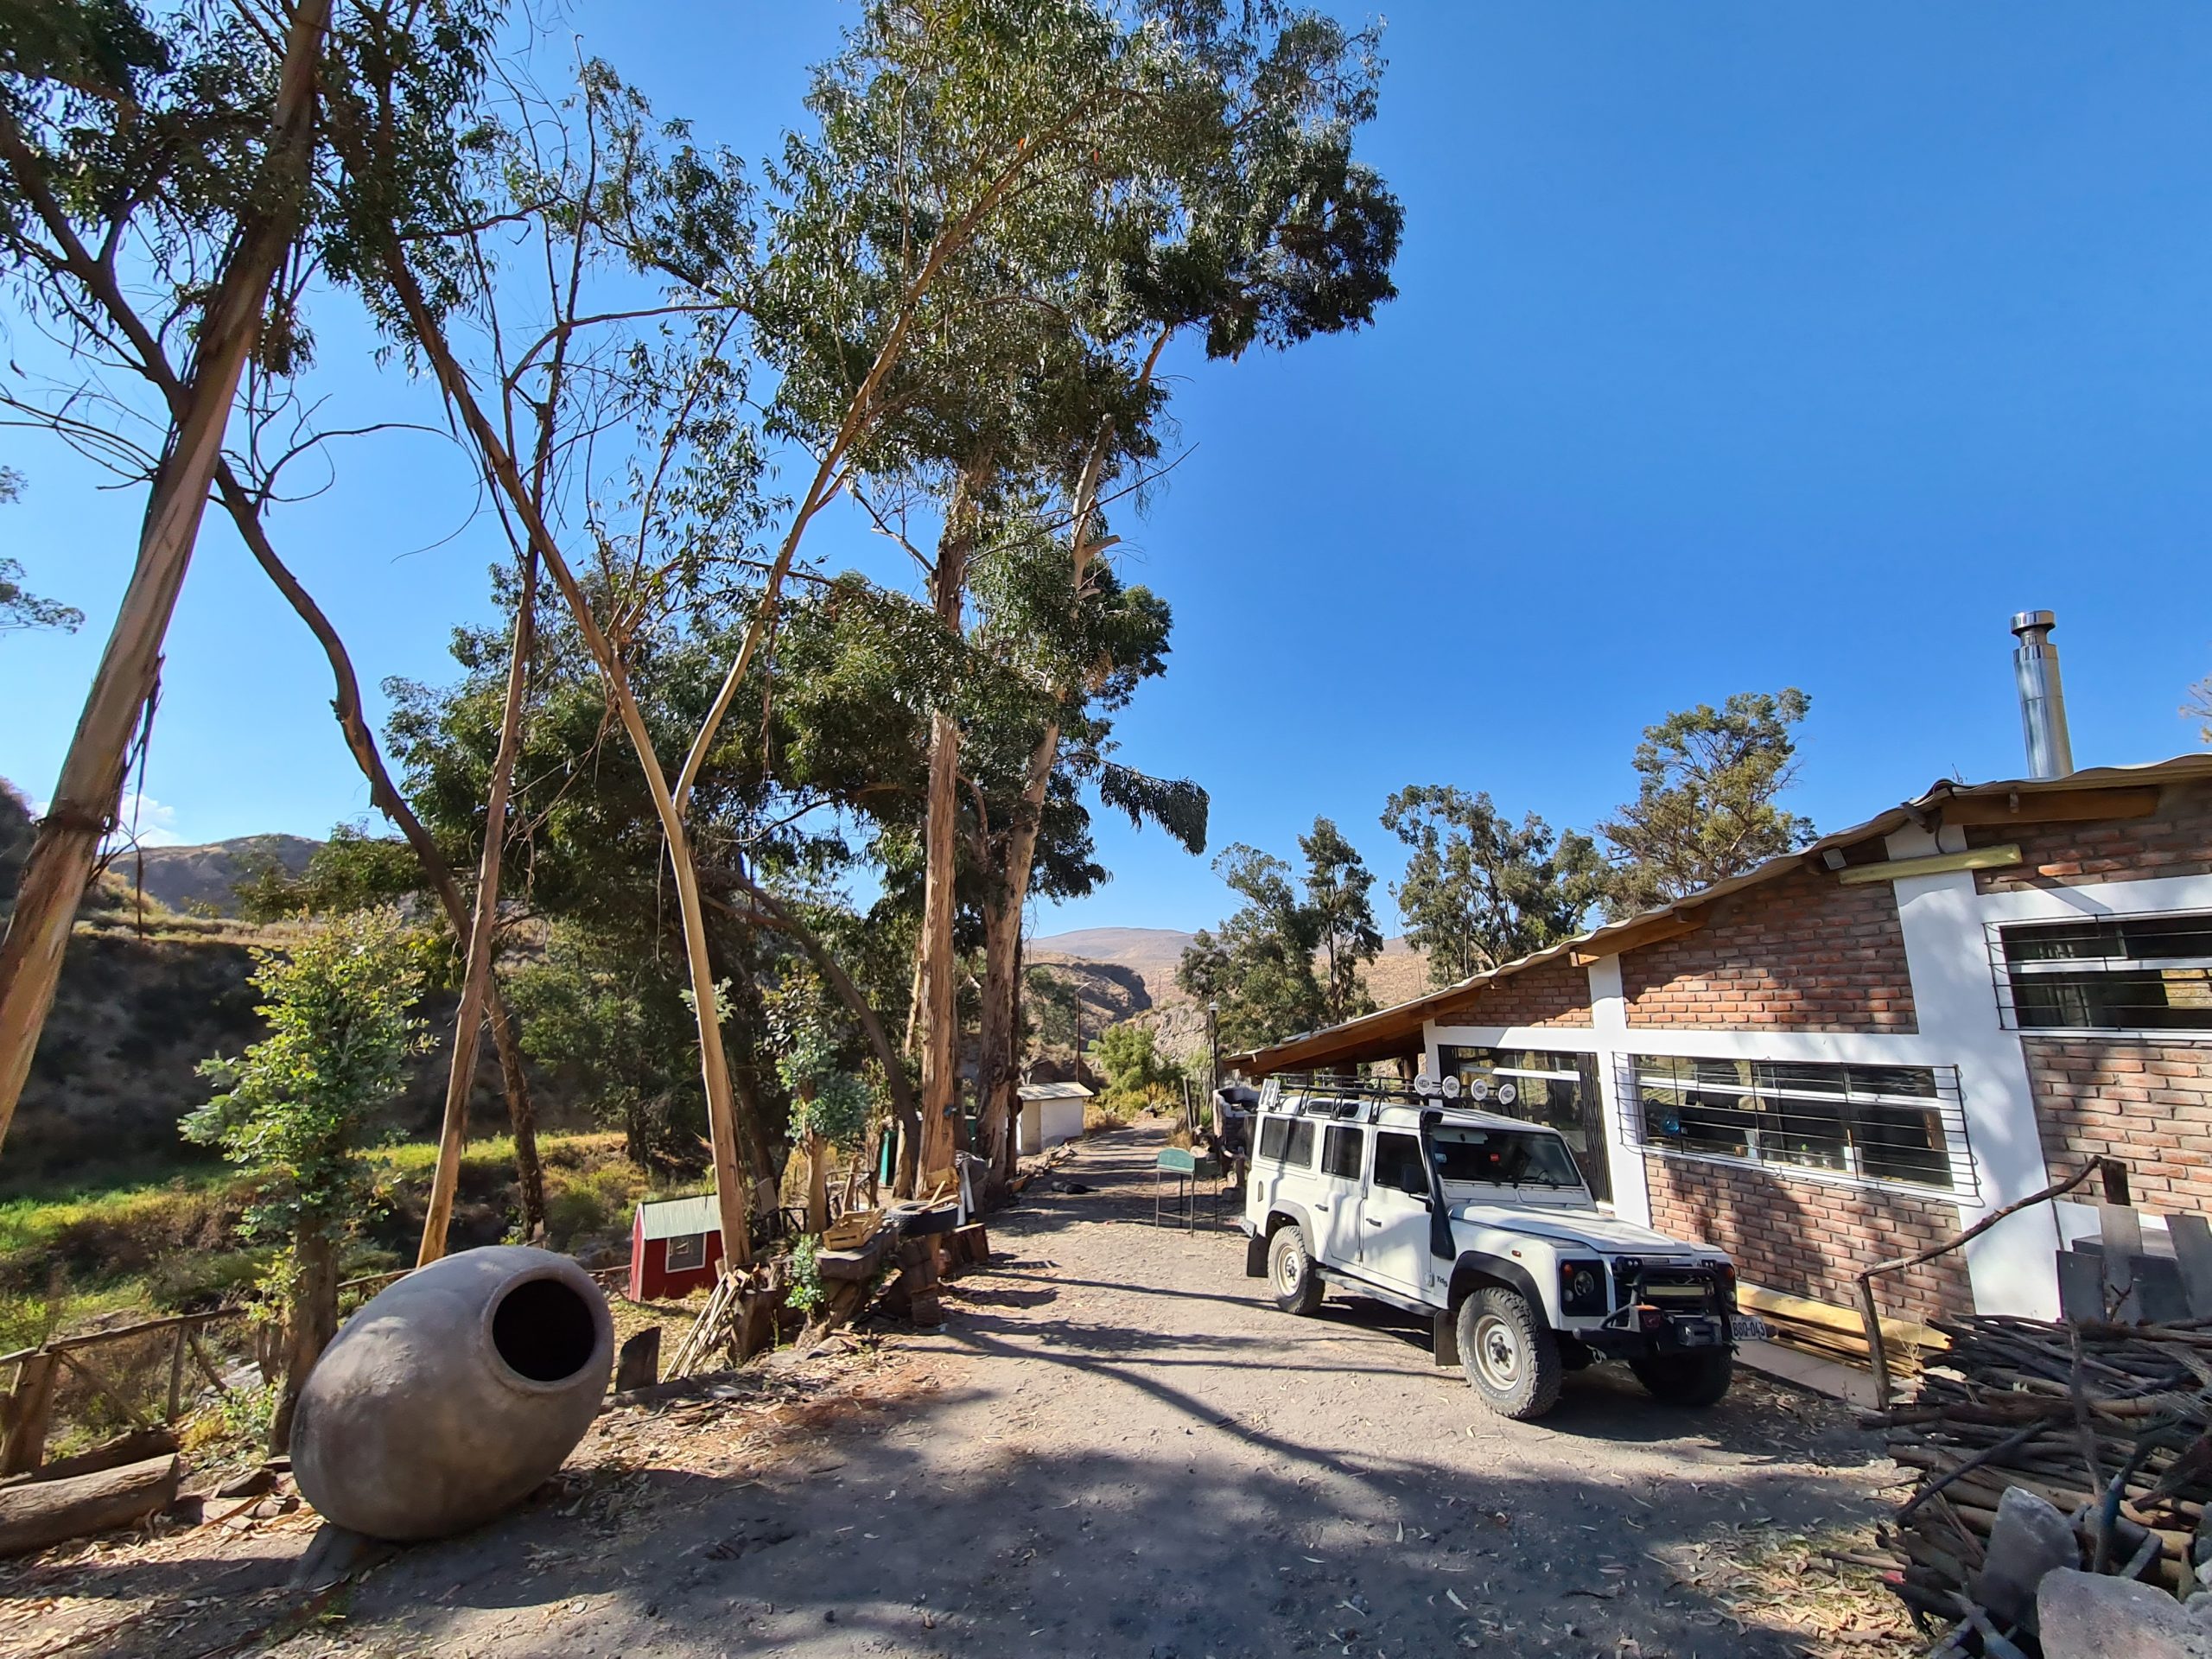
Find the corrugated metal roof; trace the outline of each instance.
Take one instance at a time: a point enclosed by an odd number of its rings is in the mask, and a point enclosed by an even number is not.
[[[1910,824],[1929,824],[1939,817],[1944,803],[1955,799],[2019,798],[2068,791],[2127,790],[2212,779],[2212,753],[2197,753],[2141,765],[2088,768],[2056,779],[2003,780],[1978,785],[1941,779],[1922,796],[1849,829],[1822,836],[1801,850],[1784,855],[1670,904],[1600,926],[1423,996],[1332,1027],[1301,1033],[1261,1049],[1224,1057],[1224,1064],[1264,1075],[1287,1068],[1385,1058],[1391,1046],[1419,1033],[1429,1017],[1464,1002],[1490,984],[1565,955],[1610,955],[1628,935],[1672,918],[1681,918],[1745,890],[1791,873],[1808,863],[1820,866],[1826,851],[1848,849]],[[2036,823],[2031,809],[2020,812],[2022,824]]]
[[[1019,1097],[1026,1101],[1036,1101],[1062,1099],[1090,1099],[1095,1092],[1079,1083],[1070,1081],[1020,1085],[1017,1091]]]
[[[641,1237],[646,1241],[699,1235],[720,1231],[720,1217],[716,1194],[711,1192],[687,1197],[641,1202],[638,1210],[642,1221]]]

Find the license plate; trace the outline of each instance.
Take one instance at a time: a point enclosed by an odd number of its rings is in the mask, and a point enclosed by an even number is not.
[[[1770,1336],[1770,1329],[1763,1319],[1753,1316],[1737,1315],[1732,1318],[1732,1335],[1737,1343],[1767,1340]]]

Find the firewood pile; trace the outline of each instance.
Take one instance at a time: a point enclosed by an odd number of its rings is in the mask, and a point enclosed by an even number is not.
[[[1987,1644],[1993,1633],[2024,1652],[2036,1652],[2023,1597],[2001,1593],[2017,1576],[2002,1556],[2013,1527],[1999,1541],[1998,1585],[1991,1582],[1993,1540],[2009,1488],[2024,1495],[2008,1502],[2015,1515],[2031,1512],[2026,1498],[2040,1499],[2062,1518],[2072,1540],[2056,1544],[2053,1562],[2143,1581],[2179,1597],[2198,1588],[2194,1569],[2212,1543],[2199,1544],[2205,1505],[2212,1494],[2212,1320],[2173,1327],[2061,1325],[2015,1318],[1979,1317],[1942,1323],[1954,1345],[1910,1400],[1872,1418],[1885,1431],[1892,1459],[1922,1473],[1883,1541],[1897,1555],[1891,1581],[1895,1592],[1923,1620],[1956,1626],[1967,1639],[1948,1639],[1956,1650],[2003,1652]]]

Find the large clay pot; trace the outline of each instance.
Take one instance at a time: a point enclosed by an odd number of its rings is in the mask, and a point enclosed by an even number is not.
[[[392,1284],[353,1315],[309,1375],[298,1402],[290,1444],[294,1471],[301,1493],[327,1520],[372,1537],[404,1541],[442,1536],[482,1522],[523,1497],[556,1470],[598,1413],[613,1362],[613,1322],[600,1287],[570,1259],[532,1249],[495,1246],[450,1255]]]

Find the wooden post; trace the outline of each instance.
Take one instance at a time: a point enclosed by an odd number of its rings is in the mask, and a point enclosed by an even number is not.
[[[0,1476],[27,1473],[36,1470],[42,1463],[58,1359],[53,1352],[43,1350],[22,1360],[17,1382],[10,1401],[9,1424],[4,1446],[0,1448]]]
[[[164,1421],[174,1422],[181,1415],[183,1370],[186,1348],[188,1327],[180,1324],[175,1329],[171,1357],[167,1408]]]

